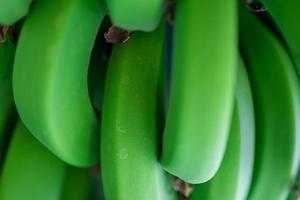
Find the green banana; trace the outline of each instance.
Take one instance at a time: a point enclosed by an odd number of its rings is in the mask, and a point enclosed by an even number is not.
[[[101,150],[101,157],[104,192],[107,199],[121,200],[130,199],[134,200],[159,199],[176,199],[177,196],[172,189],[172,185],[168,175],[162,170],[158,160],[158,133],[156,125],[156,101],[158,85],[159,69],[161,65],[165,39],[165,27],[163,23],[155,32],[149,33],[143,33],[139,32],[133,33],[130,40],[124,44],[114,46],[110,59],[105,87],[102,121]]]
[[[19,122],[15,130],[9,149],[3,170],[3,173],[1,177],[0,188],[0,200],[59,200],[60,198],[65,178],[65,173],[68,166],[52,154],[30,134],[23,124]]]
[[[99,139],[98,132],[99,124],[89,98],[87,79],[88,73],[88,64],[94,41],[101,22],[105,14],[104,3],[100,0],[37,0],[34,5],[31,14],[27,17],[22,29],[17,48],[14,66],[13,79],[13,88],[17,109],[21,118],[30,131],[34,135],[55,154],[66,162],[78,166],[87,166],[96,163],[98,159]]]
[[[125,29],[132,30],[152,31],[158,26],[161,16],[164,10],[166,0],[153,0],[149,1],[137,0],[105,0],[108,8],[109,15],[112,21],[115,25]]]
[[[190,199],[193,200],[199,200],[203,199],[208,200],[216,200],[220,199],[225,200],[242,200],[246,199],[250,186],[252,175],[254,160],[254,146],[255,142],[254,137],[255,132],[254,117],[254,111],[250,86],[244,64],[241,59],[239,63],[238,75],[235,94],[235,105],[232,118],[231,129],[223,161],[220,168],[215,176],[209,181],[203,184],[196,185]]]
[[[0,24],[5,25],[10,25],[15,23],[26,15],[29,11],[32,0],[0,0]]]
[[[4,42],[0,44],[0,169],[4,158],[8,141],[10,137],[10,130],[14,125],[16,117],[16,112],[13,99],[12,89],[11,70],[12,72],[13,59],[15,48],[14,44],[9,37],[6,37]]]
[[[248,69],[253,92],[256,122],[257,127],[256,142],[256,149],[253,182],[250,190],[249,199],[251,200],[270,199],[274,200],[281,199],[286,199],[291,185],[299,167],[300,129],[299,125],[300,103],[300,99],[299,86],[297,81],[297,77],[294,71],[292,62],[288,54],[277,38],[257,19],[252,15],[243,9],[240,12],[241,22],[240,26],[241,36],[241,46],[243,55]]]
[[[68,171],[67,172],[64,184],[64,187],[61,198],[63,200],[89,200],[94,199],[93,196],[93,190],[92,183],[93,185],[91,173],[89,170],[90,169],[82,168],[69,167]]]
[[[300,28],[299,23],[300,15],[299,8],[300,4],[299,0],[284,0],[286,1],[278,0],[261,0],[275,21],[280,31],[283,36],[286,43],[287,43],[293,57],[293,59],[296,65],[297,73],[298,71],[298,76],[300,76],[300,39],[299,34]]]
[[[212,178],[218,169],[223,158],[230,126],[230,120],[232,112],[234,97],[234,85],[235,81],[238,50],[237,45],[237,25],[236,0],[223,1],[190,0],[188,1],[176,1],[175,18],[174,47],[172,81],[172,88],[170,98],[170,103],[163,140],[162,165],[165,170],[189,183],[200,183],[205,182]]]

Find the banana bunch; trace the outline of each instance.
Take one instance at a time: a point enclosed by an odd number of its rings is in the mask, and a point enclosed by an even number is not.
[[[191,199],[209,199],[214,200],[220,199],[220,194],[222,195],[222,199],[227,200],[233,200],[246,199],[250,186],[252,177],[254,161],[255,132],[253,100],[250,86],[243,60],[239,59],[237,80],[238,84],[235,89],[235,102],[228,142],[223,161],[220,168],[215,176],[209,181],[203,184],[199,184],[194,187],[194,191],[191,195]]]
[[[1,176],[0,187],[0,200],[10,200],[27,199],[38,200],[42,199],[49,200],[69,199],[78,200],[92,199],[93,192],[92,189],[92,180],[87,169],[80,169],[69,166],[54,155],[37,140],[28,131],[21,122],[18,122],[14,131]],[[35,174],[29,173],[32,170]]]
[[[300,200],[300,15],[297,9],[298,2],[294,0],[245,0],[241,1],[201,0],[48,0],[0,0],[0,200],[178,200],[182,199],[201,200]]]

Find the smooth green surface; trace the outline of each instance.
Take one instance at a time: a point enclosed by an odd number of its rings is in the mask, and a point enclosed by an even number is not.
[[[288,45],[289,49],[291,52],[293,56],[293,58],[296,64],[296,68],[298,73],[299,78],[300,76],[300,36],[299,38],[300,32],[300,23],[299,25],[300,14],[299,10],[300,2],[299,0],[261,0],[275,21],[275,22]]]
[[[61,198],[61,200],[92,200],[93,195],[92,176],[91,172],[86,168],[79,168],[69,167],[65,178],[64,187]]]
[[[99,157],[99,124],[89,98],[87,80],[88,67],[91,51],[101,22],[104,16],[104,4],[99,0],[37,0],[34,5],[30,14],[24,23],[18,43],[15,60],[13,79],[13,83],[14,95],[18,111],[22,120],[31,132],[45,145],[59,157],[68,163],[78,166],[86,166],[96,163]]]
[[[239,71],[237,79],[235,94],[235,105],[231,124],[231,128],[225,153],[221,166],[216,175],[209,181],[207,183],[196,185],[190,199],[193,200],[245,200],[249,190],[252,176],[254,160],[254,148],[255,142],[254,137],[255,133],[253,101],[249,82],[243,61],[240,59],[238,71]]]
[[[105,89],[103,113],[102,118],[101,158],[104,189],[106,199],[121,200],[151,200],[155,199],[165,200],[178,198],[172,188],[172,183],[170,178],[162,169],[158,160],[158,136],[156,116],[159,68],[161,64],[164,47],[165,37],[165,28],[163,24],[159,29],[152,33],[143,33],[139,32],[133,33],[129,41],[124,44],[115,46],[110,59]]]
[[[253,91],[256,122],[256,150],[253,180],[249,196],[249,200],[255,200],[268,199],[277,200],[286,199],[291,186],[299,167],[300,129],[299,119],[300,111],[300,99],[299,87],[296,74],[291,60],[286,51],[275,36],[260,22],[255,17],[245,10],[241,8],[241,46],[246,65],[249,71],[250,81]]]
[[[160,19],[165,7],[166,0],[106,0],[109,15],[113,23],[114,24],[125,29],[132,30],[152,31],[158,26]]]
[[[212,178],[218,169],[223,158],[230,126],[234,97],[234,87],[236,74],[237,58],[237,16],[236,7],[237,1],[233,0],[224,1],[222,0],[187,0],[183,1],[176,1],[174,40],[174,49],[170,103],[164,136],[163,145],[162,164],[165,170],[189,183],[200,183],[205,182]]]
[[[12,84],[11,75],[13,62],[13,58],[15,49],[14,45],[11,40],[7,37],[4,43],[0,43],[0,169],[2,165],[5,154],[8,141],[11,134],[10,130],[14,125],[16,114],[13,98],[12,89]]]
[[[10,25],[15,23],[26,15],[29,11],[29,10],[32,0],[0,0],[0,25]]]
[[[15,129],[11,144],[10,145],[3,170],[0,180],[0,200],[59,200],[62,191],[67,165],[65,164],[51,153],[31,135],[20,121]]]

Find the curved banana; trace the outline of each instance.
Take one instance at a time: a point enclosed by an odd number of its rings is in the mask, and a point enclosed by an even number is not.
[[[52,154],[30,134],[23,124],[19,122],[16,128],[10,145],[1,177],[0,188],[0,200],[59,200],[60,198],[65,178],[65,173],[68,166]]]
[[[163,53],[165,38],[165,26],[161,25],[159,29],[151,33],[143,33],[139,32],[133,33],[131,39],[124,44],[116,45],[113,49],[109,64],[105,88],[103,113],[102,118],[101,155],[103,182],[106,199],[123,200],[130,199],[134,200],[175,199],[176,195],[172,188],[172,184],[168,176],[162,169],[158,161],[158,134],[156,120],[156,102],[160,61],[161,63]]]
[[[16,117],[16,112],[13,99],[12,88],[11,71],[12,73],[13,58],[15,50],[15,46],[9,37],[7,37],[3,43],[0,43],[0,168],[1,168],[4,156],[10,135],[10,129],[14,126]]]
[[[15,23],[26,15],[29,11],[32,0],[0,0],[0,24],[3,25],[10,25]]]
[[[275,21],[280,31],[288,45],[288,47],[292,54],[294,60],[296,64],[296,68],[299,76],[300,76],[300,38],[299,36],[300,32],[300,28],[299,24],[300,14],[299,10],[300,2],[297,0],[261,0]]]
[[[170,101],[163,141],[163,149],[161,162],[165,170],[189,183],[200,183],[205,182],[212,178],[218,169],[223,158],[230,126],[230,120],[232,112],[234,96],[234,85],[235,81],[238,49],[237,46],[237,16],[236,7],[237,2],[234,0],[225,1],[219,0],[191,0],[187,1],[176,1],[173,63]]]
[[[243,61],[240,58],[235,95],[235,105],[232,118],[231,129],[223,161],[220,168],[214,177],[209,181],[207,183],[196,185],[192,194],[191,195],[191,200],[220,200],[218,199],[227,200],[245,200],[249,191],[252,176],[254,160],[254,147],[255,141],[254,137],[255,133],[254,116],[254,110],[250,85]]]
[[[165,7],[164,5],[167,0],[150,0],[146,1],[140,0],[105,0],[108,8],[109,15],[113,23],[117,26],[128,30],[132,30],[151,31],[155,29],[158,26],[160,19]]]
[[[63,200],[89,200],[94,199],[93,196],[94,195],[93,190],[93,183],[91,173],[89,170],[90,169],[82,168],[69,167],[69,168],[66,175],[64,184],[64,188],[60,199]]]
[[[241,46],[246,65],[248,69],[253,92],[256,122],[256,149],[253,182],[250,190],[249,199],[251,200],[270,199],[275,200],[282,199],[286,199],[293,180],[299,168],[300,149],[300,98],[299,87],[296,74],[294,70],[292,62],[287,52],[274,35],[257,19],[252,15],[243,9],[240,10],[241,22]]]
[[[87,81],[88,65],[91,51],[101,22],[104,16],[104,3],[99,0],[37,0],[31,14],[27,17],[19,39],[16,53],[13,76],[13,86],[16,105],[21,118],[32,134],[34,134],[39,140],[61,159],[73,165],[80,166],[88,166],[98,161],[99,138],[98,134],[99,124],[89,98]]]

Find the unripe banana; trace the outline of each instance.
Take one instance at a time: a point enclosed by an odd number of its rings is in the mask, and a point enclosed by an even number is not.
[[[9,37],[6,37],[4,42],[0,44],[0,169],[4,158],[9,139],[11,134],[10,135],[11,130],[10,129],[14,127],[16,116],[16,112],[13,99],[12,88],[12,83],[11,76],[15,47],[13,43]]]
[[[130,30],[134,30],[151,31],[155,29],[158,25],[165,6],[164,5],[167,0],[146,0],[148,1],[142,0],[106,0],[110,18],[111,17],[112,23],[122,28]]]
[[[218,169],[223,158],[230,126],[230,121],[232,112],[234,95],[234,85],[235,81],[238,49],[237,46],[237,17],[236,6],[237,2],[234,0],[225,1],[219,0],[188,0],[183,1],[176,1],[175,18],[174,47],[172,81],[170,103],[163,140],[163,149],[161,162],[165,170],[189,183],[202,183],[207,181],[213,177]]]
[[[0,24],[3,25],[10,25],[15,23],[26,15],[29,11],[29,10],[32,0],[0,0]]]
[[[15,130],[9,149],[1,177],[0,188],[0,200],[59,200],[60,198],[65,178],[65,173],[68,166],[52,154],[29,133],[23,124],[19,122]]]
[[[288,47],[292,54],[294,60],[296,64],[296,68],[299,76],[300,76],[300,39],[299,35],[300,31],[299,21],[300,17],[299,7],[300,3],[299,0],[261,0],[275,21],[280,31],[283,36],[285,41],[288,45]]]
[[[209,181],[207,183],[196,185],[192,194],[191,195],[191,200],[220,200],[218,199],[227,200],[245,200],[249,190],[252,176],[254,160],[254,146],[255,142],[254,137],[255,133],[254,116],[254,110],[252,96],[249,82],[243,61],[240,59],[239,63],[238,74],[235,93],[235,105],[232,118],[231,129],[225,154],[220,168],[215,176]]]
[[[14,95],[18,111],[21,118],[30,131],[34,135],[55,154],[66,162],[78,166],[87,166],[97,162],[98,158],[99,140],[98,131],[100,127],[89,98],[87,81],[88,65],[91,51],[101,22],[104,16],[104,3],[100,0],[37,0],[31,13],[26,19],[22,29],[17,48],[14,67],[13,78],[13,83]]]
[[[136,200],[151,200],[155,199],[165,200],[178,198],[172,188],[172,184],[169,177],[162,169],[158,161],[158,137],[156,113],[157,105],[156,106],[159,69],[161,62],[164,48],[165,36],[165,26],[161,25],[155,32],[149,33],[145,33],[137,32],[132,34],[131,39],[124,44],[116,45],[113,50],[109,63],[108,71],[105,88],[103,113],[102,118],[101,159],[104,190],[106,199],[121,200],[125,200],[129,199]]]
[[[300,150],[300,125],[299,121],[300,111],[300,98],[299,87],[296,74],[294,70],[292,62],[287,52],[274,35],[257,19],[252,15],[243,9],[240,9],[241,44],[242,51],[249,73],[250,81],[253,91],[256,122],[256,150],[253,180],[249,196],[250,200],[272,199],[273,200],[286,199],[290,188],[298,170],[299,166]]]

